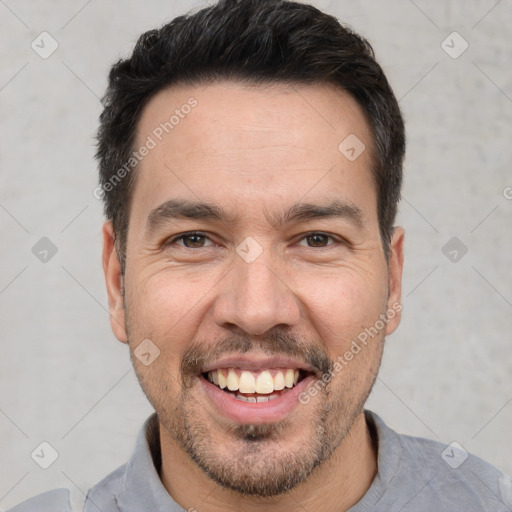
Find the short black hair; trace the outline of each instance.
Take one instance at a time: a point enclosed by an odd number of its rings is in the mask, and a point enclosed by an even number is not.
[[[358,103],[365,113],[374,137],[373,173],[377,190],[377,204],[380,232],[385,253],[387,258],[400,195],[405,144],[404,124],[397,100],[380,65],[376,62],[373,50],[369,42],[333,17],[310,5],[284,0],[219,0],[215,5],[204,8],[196,13],[180,16],[159,28],[148,31],[140,36],[130,57],[118,61],[111,69],[99,127],[97,157],[99,161],[100,189],[107,219],[112,220],[118,254],[124,272],[124,266],[130,205],[136,173],[127,171],[126,164],[133,153],[138,121],[145,105],[160,91],[173,85],[200,85],[226,80],[263,84],[332,84],[348,92]]]

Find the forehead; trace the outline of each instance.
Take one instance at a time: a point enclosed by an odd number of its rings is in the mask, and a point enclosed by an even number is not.
[[[376,200],[371,169],[373,139],[363,111],[354,99],[345,92],[330,85],[303,86],[286,84],[260,86],[231,82],[222,82],[201,86],[186,86],[172,87],[158,93],[144,108],[138,125],[136,148],[151,147],[139,164],[132,204],[132,217],[147,217],[151,209],[171,198],[184,198],[221,203],[225,210],[243,210],[247,215],[256,214],[251,205],[268,214],[273,208],[282,210],[283,203],[294,204],[306,195],[309,203],[325,198],[331,201],[341,198],[371,209]]]

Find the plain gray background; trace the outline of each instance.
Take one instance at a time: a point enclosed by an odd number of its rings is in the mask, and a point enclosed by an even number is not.
[[[116,1],[0,0],[0,228],[0,307],[2,339],[0,357],[0,508],[5,509],[35,494],[54,487],[70,487],[75,504],[83,500],[83,492],[129,458],[137,432],[151,411],[133,375],[126,346],[116,341],[109,327],[106,295],[100,261],[102,206],[91,194],[97,182],[94,137],[110,64],[129,53],[139,34],[203,4],[199,1]],[[387,342],[383,366],[368,406],[398,431],[439,440],[447,444],[453,441],[512,474],[512,282],[511,263],[512,173],[512,75],[512,2],[491,0],[391,0],[319,0],[314,2],[370,39],[401,104],[407,125],[408,149],[399,222],[407,229],[402,326]],[[36,464],[30,454],[45,440],[60,456],[46,471]],[[42,263],[31,250],[45,236],[57,247],[57,254]],[[46,31],[58,44],[57,50],[44,60],[30,45],[48,52],[53,42],[41,32]],[[453,236],[457,240],[443,250]]]

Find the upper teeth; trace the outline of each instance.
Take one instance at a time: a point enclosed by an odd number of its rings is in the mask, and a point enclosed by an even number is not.
[[[248,393],[269,394],[286,388],[291,388],[298,382],[299,374],[299,369],[271,370],[265,370],[258,373],[254,373],[250,371],[231,368],[227,369],[219,369],[208,372],[208,376],[209,380],[223,389],[226,388],[231,391],[238,391],[242,393]]]

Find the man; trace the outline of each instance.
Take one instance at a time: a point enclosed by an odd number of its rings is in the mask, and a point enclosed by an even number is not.
[[[113,66],[99,133],[100,186],[96,192],[106,200],[103,260],[114,335],[129,347],[139,382],[155,411],[141,430],[132,460],[89,490],[84,511],[292,511],[507,511],[512,505],[511,481],[498,470],[474,456],[451,466],[441,457],[446,445],[396,434],[364,406],[378,372],[385,339],[400,323],[404,232],[393,225],[400,193],[405,136],[398,104],[368,42],[311,6],[276,0],[221,0],[218,4],[142,35],[130,58]],[[70,510],[66,492],[59,489],[15,507],[14,511]],[[461,461],[456,446],[447,455]]]

